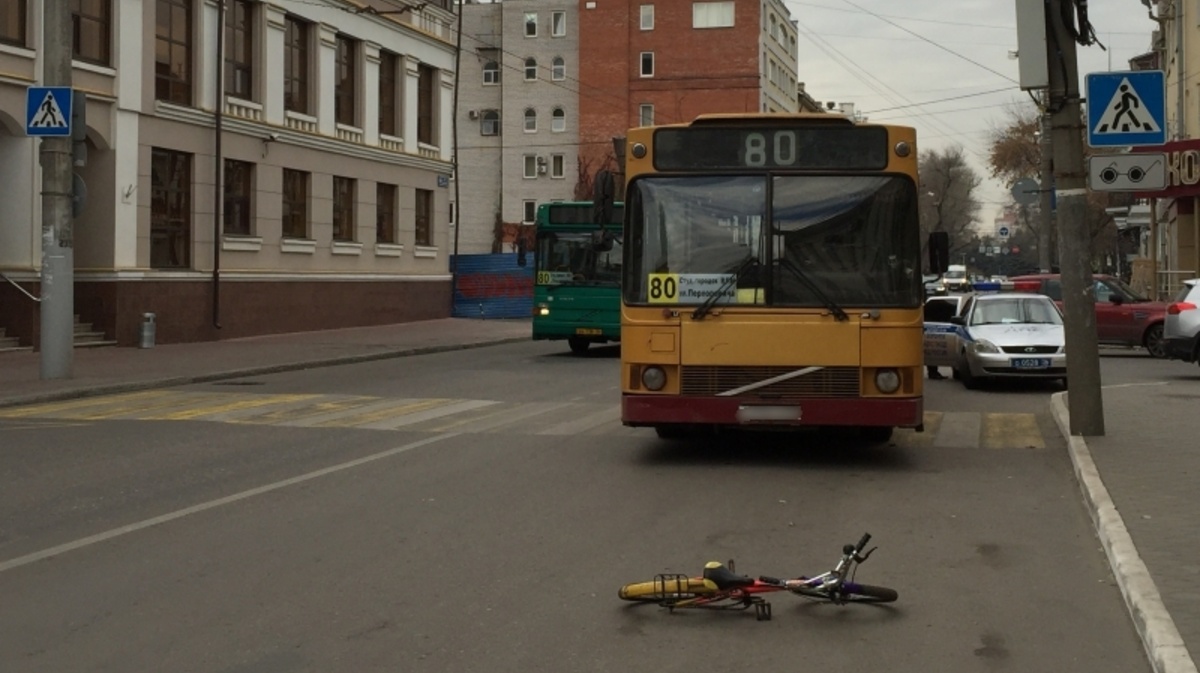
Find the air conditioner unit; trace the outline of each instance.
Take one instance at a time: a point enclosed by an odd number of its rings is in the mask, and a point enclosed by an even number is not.
[[[470,120],[475,120],[479,118],[479,111],[474,109],[468,111],[468,116]]]

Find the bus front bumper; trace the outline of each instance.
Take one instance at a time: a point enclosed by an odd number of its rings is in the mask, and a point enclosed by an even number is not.
[[[722,397],[687,397],[622,394],[622,423],[631,426],[651,426],[672,424],[736,426],[863,426],[920,427],[923,422],[923,398],[808,399],[773,402]]]

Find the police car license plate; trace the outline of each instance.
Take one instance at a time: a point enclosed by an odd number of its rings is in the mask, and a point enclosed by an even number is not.
[[[1042,358],[1021,358],[1021,359],[1011,359],[1011,366],[1016,369],[1049,369],[1051,360]]]

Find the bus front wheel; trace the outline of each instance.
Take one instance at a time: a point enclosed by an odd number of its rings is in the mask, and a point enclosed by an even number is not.
[[[586,353],[588,350],[590,345],[588,340],[578,337],[570,337],[568,340],[568,345],[573,354],[580,355]]]

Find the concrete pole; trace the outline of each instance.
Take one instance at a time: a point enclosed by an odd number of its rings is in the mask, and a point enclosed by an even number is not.
[[[1052,191],[1054,185],[1053,172],[1053,149],[1051,139],[1050,115],[1044,98],[1041,116],[1040,161],[1041,178],[1040,193],[1040,226],[1038,234],[1038,248],[1039,268],[1042,273],[1050,273],[1052,266],[1051,234],[1054,223]]]
[[[1150,220],[1149,225],[1150,233],[1149,237],[1150,243],[1149,248],[1151,286],[1149,294],[1152,301],[1159,301],[1160,285],[1158,277],[1159,273],[1159,262],[1158,257],[1159,253],[1158,236],[1159,238],[1157,208],[1157,199],[1151,197],[1150,202]]]
[[[1083,158],[1083,134],[1076,53],[1076,46],[1063,21],[1062,4],[1069,0],[1049,0],[1050,86],[1048,99],[1052,123],[1059,248],[1069,386],[1068,403],[1071,435],[1097,436],[1105,434],[1095,313],[1095,297],[1089,248],[1090,238],[1086,222],[1086,173]]]
[[[46,137],[40,140],[40,162],[42,169],[42,244],[40,326],[40,371],[42,380],[68,378],[72,377],[74,345],[72,192],[73,164],[70,137]],[[72,86],[71,14],[68,0],[45,0],[43,21],[44,33],[41,55],[43,63],[42,85],[47,86]]]

